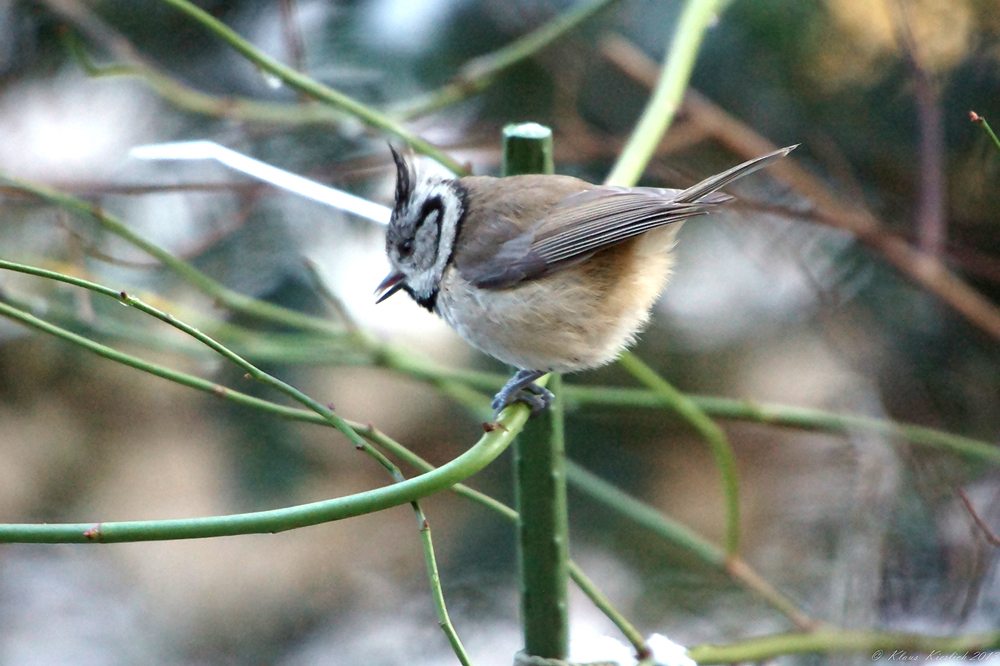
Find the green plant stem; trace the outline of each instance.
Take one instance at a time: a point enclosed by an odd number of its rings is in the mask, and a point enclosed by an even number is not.
[[[252,376],[263,382],[273,386],[309,407],[331,425],[344,433],[360,449],[364,450],[386,468],[396,482],[406,481],[398,468],[382,454],[365,441],[339,417],[292,387],[262,372],[229,350],[193,328],[123,292],[118,293],[104,286],[54,272],[0,260],[0,268],[60,281],[117,299],[149,315],[168,323],[196,339],[244,369]],[[439,623],[463,665],[471,663],[449,617],[440,582],[429,524],[418,502],[412,501],[411,505],[417,516],[432,593],[439,618]],[[84,533],[92,535],[105,533],[103,526],[97,532],[92,529]]]
[[[686,526],[666,516],[661,512],[634,498],[573,462],[568,460],[566,471],[568,482],[579,491],[649,530],[667,541],[688,551],[701,561],[721,570],[745,588],[756,595],[802,630],[810,631],[816,629],[819,624],[799,609],[796,604],[771,585],[739,557],[727,555],[724,551]]]
[[[698,560],[719,568],[724,568],[726,556],[724,551],[686,526],[666,516],[661,512],[634,498],[572,461],[568,461],[566,472],[568,483],[581,492],[648,529],[667,541],[692,553]]]
[[[372,426],[357,426],[357,433],[423,473],[430,472],[438,468]],[[496,513],[509,522],[515,523],[519,520],[517,512],[513,509],[485,494],[460,483],[452,487],[452,491],[459,495],[479,504]]]
[[[210,381],[134,357],[78,335],[39,319],[7,304],[0,302],[0,314],[80,346],[98,355],[184,386],[198,390],[240,405],[268,413],[275,417],[326,426],[332,426],[328,419],[314,412],[278,404],[240,392]],[[385,449],[416,468],[428,472],[438,469],[372,426],[345,421],[357,434]],[[517,512],[490,497],[461,484],[456,484],[454,491],[479,503],[513,521],[517,520]],[[73,279],[62,280],[71,284]],[[61,277],[69,277],[57,273]]]
[[[870,432],[898,438],[918,446],[946,451],[990,464],[1000,465],[1000,448],[988,442],[912,424],[900,423],[885,419],[840,413],[811,408],[713,396],[682,394],[709,417],[838,434],[850,434],[854,432]],[[654,390],[563,384],[566,409],[591,406],[674,409],[676,404],[670,395],[664,395]],[[496,374],[444,368],[413,358],[400,357],[385,365],[393,370],[426,381],[444,378],[494,394],[505,381],[505,377]]]
[[[619,628],[636,650],[636,656],[639,661],[653,656],[651,650],[643,635],[616,609],[610,601],[579,567],[575,562],[569,559],[568,564],[569,575],[583,592],[594,604],[600,610]]]
[[[1000,464],[1000,449],[987,442],[911,424],[899,423],[888,420],[826,411],[810,408],[709,396],[687,395],[686,397],[708,415],[719,418],[839,434],[849,434],[855,432],[870,432],[898,438],[918,446],[946,451],[991,464]],[[615,407],[655,408],[673,407],[672,401],[653,391],[604,387],[566,386],[567,399],[582,405],[601,405]]]
[[[985,118],[974,112],[970,112],[970,115],[973,122],[981,127],[990,139],[994,146],[1000,151],[1000,141]]]
[[[464,666],[471,666],[471,661],[451,621],[443,594],[433,545],[430,527],[418,504],[414,501],[414,507],[420,521],[420,531],[430,583],[432,595],[439,623],[460,662]]]
[[[700,664],[760,663],[783,655],[817,653],[833,654],[838,653],[867,654],[872,661],[908,661],[916,659],[918,653],[935,657],[939,660],[954,656],[955,660],[983,660],[985,651],[1000,649],[1000,634],[996,633],[953,637],[866,631],[824,631],[807,634],[786,634],[754,639],[724,646],[706,645],[691,647],[686,654]]]
[[[455,174],[467,176],[468,170],[441,150],[406,129],[386,115],[287,66],[268,56],[223,23],[187,0],[162,0],[167,4],[184,13],[209,30],[262,70],[271,73],[293,88],[314,98],[349,113],[371,126],[388,132],[403,140],[416,151],[437,161]]]
[[[706,32],[724,5],[723,0],[687,0],[672,37],[660,78],[638,123],[605,182],[609,185],[633,186],[638,180],[652,156],[679,108],[689,81],[700,46]]]
[[[516,64],[534,55],[599,13],[613,5],[620,0],[592,0],[591,2],[578,4],[531,32],[495,51],[470,60],[461,68],[453,81],[436,90],[411,101],[398,105],[398,110],[393,114],[405,119],[412,119],[432,112],[482,92],[494,81],[496,76]]]
[[[738,554],[740,543],[740,521],[739,484],[734,455],[724,432],[689,398],[667,382],[631,352],[626,351],[619,357],[619,364],[646,386],[650,388],[692,425],[709,445],[721,476],[726,515],[724,542],[727,555],[734,556]]]

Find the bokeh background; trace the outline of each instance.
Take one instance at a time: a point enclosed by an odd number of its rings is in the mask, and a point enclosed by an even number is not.
[[[947,302],[886,253],[894,238],[937,258],[995,307],[1000,291],[998,155],[968,111],[1000,121],[999,8],[993,0],[734,0],[707,35],[691,83],[707,103],[685,106],[643,178],[644,185],[683,186],[750,157],[739,149],[753,132],[778,145],[802,143],[792,157],[840,208],[876,217],[878,233],[860,240],[796,183],[762,174],[731,188],[743,201],[724,214],[689,222],[681,232],[676,275],[635,351],[682,390],[907,421],[994,442],[1000,430],[1000,356],[997,337],[957,311],[967,293]],[[99,204],[142,234],[241,293],[338,320],[307,262],[360,328],[452,367],[507,372],[402,296],[374,308],[371,292],[386,270],[381,227],[245,178],[211,162],[143,162],[128,156],[134,145],[207,138],[285,169],[389,204],[394,177],[384,135],[336,113],[314,122],[244,120],[232,97],[295,104],[302,101],[182,14],[157,1],[0,0],[0,171],[47,184]],[[0,664],[456,664],[436,622],[413,514],[405,508],[273,536],[102,546],[3,546],[0,550]],[[0,521],[12,522],[86,521],[200,516],[270,508],[357,492],[386,483],[382,471],[331,430],[280,421],[106,361],[48,337],[0,320]],[[988,525],[1000,524],[995,470],[872,434],[831,435],[726,422],[741,473],[747,560],[812,617],[844,627],[958,633],[996,629],[1000,596],[994,553],[955,494],[963,487]],[[6,187],[0,193],[0,251],[4,258],[78,274],[140,295],[217,334],[266,369],[353,419],[370,422],[439,465],[459,454],[480,436],[482,418],[421,381],[379,368],[343,345],[307,343],[246,317],[233,317],[143,254],[85,220]],[[533,120],[554,129],[557,170],[599,182],[606,174],[643,106],[681,7],[671,0],[622,0],[561,41],[501,75],[484,93],[408,123],[410,128],[482,174],[498,172],[500,127]],[[500,47],[574,5],[560,0],[233,0],[198,3],[267,53],[368,104],[397,112],[449,80],[467,60]],[[725,576],[578,493],[570,494],[572,555],[638,627],[692,645],[790,630],[789,622]],[[567,445],[571,459],[718,542],[723,516],[717,473],[703,441],[667,410],[569,407]],[[426,500],[451,615],[476,664],[507,664],[520,646],[514,533],[504,521],[457,497]],[[274,396],[157,322],[88,294],[33,278],[4,274],[0,286],[8,302],[123,350],[259,395]],[[193,113],[135,76],[89,77],[73,41],[98,65],[145,63],[184,86],[222,99],[212,113]],[[615,629],[580,595],[573,597],[573,635],[578,647]],[[507,455],[472,479],[472,485],[508,502],[513,494]],[[568,378],[572,383],[635,386],[628,374],[614,366]]]

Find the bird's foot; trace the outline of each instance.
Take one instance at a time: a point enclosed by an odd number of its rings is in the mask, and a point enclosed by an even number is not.
[[[503,409],[516,402],[522,402],[530,406],[532,411],[532,416],[536,416],[550,406],[554,397],[552,392],[534,383],[534,381],[546,374],[544,371],[520,370],[508,382],[495,397],[491,405],[494,410],[494,419],[498,418]]]

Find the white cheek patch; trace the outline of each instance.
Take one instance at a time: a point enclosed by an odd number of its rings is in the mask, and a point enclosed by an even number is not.
[[[407,276],[406,283],[419,298],[428,298],[438,290],[440,281],[451,256],[459,222],[463,214],[463,202],[450,182],[434,178],[418,182],[411,197],[407,211],[408,215],[419,214],[425,203],[438,197],[441,202],[440,208],[428,212],[416,234],[414,241],[418,248],[419,257],[415,257],[409,267],[399,267]],[[433,259],[433,266],[425,263]]]
[[[441,183],[436,194],[441,197],[443,208],[443,217],[440,224],[439,253],[434,267],[438,280],[441,277],[451,256],[457,232],[458,223],[463,213],[463,203],[455,191],[449,184]]]

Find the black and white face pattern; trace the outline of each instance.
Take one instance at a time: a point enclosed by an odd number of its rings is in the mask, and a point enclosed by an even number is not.
[[[464,212],[464,204],[461,187],[454,181],[433,177],[418,180],[413,170],[396,151],[391,150],[397,169],[396,199],[386,237],[386,251],[393,268],[404,276],[401,285],[419,304],[433,311],[441,279],[451,255],[459,224]]]

